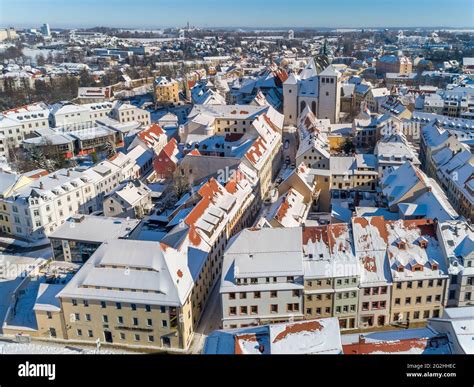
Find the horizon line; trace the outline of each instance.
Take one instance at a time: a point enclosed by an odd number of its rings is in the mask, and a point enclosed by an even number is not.
[[[203,29],[246,29],[261,30],[266,29],[270,30],[305,29],[360,29],[360,30],[369,28],[374,29],[449,29],[459,29],[474,30],[474,27],[470,26],[431,25],[422,26],[422,25],[403,26],[391,25],[385,26],[381,25],[375,26],[296,26],[287,25],[289,26],[190,26],[190,28]],[[74,29],[83,29],[106,28],[125,29],[147,30],[149,31],[155,29],[179,29],[186,28],[186,25],[181,26],[175,25],[171,26],[130,26],[108,25],[74,25],[58,27],[51,26],[51,23],[47,22],[45,24],[50,24],[51,30]],[[0,28],[11,28],[20,29],[37,28],[41,26],[30,24],[19,23],[19,27],[15,27],[14,23],[9,24],[5,23],[1,23]]]

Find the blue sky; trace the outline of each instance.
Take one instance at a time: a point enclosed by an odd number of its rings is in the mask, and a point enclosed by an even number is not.
[[[185,25],[187,21],[198,27],[227,26],[258,27],[387,27],[433,26],[474,27],[474,0],[285,0],[0,0],[0,26],[35,27],[47,21],[51,27],[110,26],[153,28]]]

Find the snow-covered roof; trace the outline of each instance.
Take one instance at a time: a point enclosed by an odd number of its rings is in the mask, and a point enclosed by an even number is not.
[[[320,226],[308,227],[304,227],[303,232],[304,267],[305,277],[312,278],[347,277],[358,276],[360,271],[358,262],[354,253],[354,249],[351,232],[348,224],[343,223]]]
[[[436,234],[436,224],[430,219],[387,221],[378,216],[367,218],[353,218],[353,228],[356,250],[359,257],[367,257],[368,268],[374,261],[374,253],[381,254],[385,251],[390,266],[392,281],[445,278],[447,274],[447,269]]]
[[[474,227],[464,220],[451,220],[439,224],[440,236],[443,242],[449,267],[448,269],[450,274],[456,275],[463,272],[465,268],[465,261],[469,256],[474,257]]]
[[[246,229],[239,233],[229,244],[225,252],[225,256],[224,260],[233,262],[235,278],[242,278],[274,276],[299,276],[303,275],[302,260],[301,229],[296,227],[294,228],[267,228],[258,230]]]
[[[192,271],[193,264],[189,263],[188,255],[161,243],[119,239],[106,241],[101,245],[59,294],[60,298],[69,298],[90,299],[106,301],[179,306],[184,304],[200,271]]]
[[[53,284],[41,283],[39,286],[38,292],[35,304],[32,310],[38,311],[60,312],[61,307],[58,297],[57,299],[57,294],[64,288],[65,284]]]
[[[199,114],[204,114],[212,117],[224,119],[253,119],[257,117],[264,112],[268,110],[269,106],[241,105],[202,105],[196,104],[191,111],[188,116],[190,118],[195,116]]]
[[[151,195],[151,191],[145,184],[138,180],[128,181],[121,184],[111,192],[109,193],[108,197],[114,197],[124,201],[125,204],[121,203],[123,206],[127,205],[131,207],[142,200],[144,197],[148,197]]]
[[[296,189],[291,188],[283,195],[282,195],[269,211],[267,218],[269,220],[275,219],[282,227],[298,227],[303,223],[306,217],[306,213],[309,208],[310,203],[306,203],[303,195],[299,193]]]
[[[290,323],[281,323],[249,328],[215,331],[207,338],[204,353],[209,354],[342,354],[342,347],[338,319],[333,318],[318,319],[301,321]]]
[[[87,215],[74,215],[54,231],[49,237],[55,239],[60,239],[81,241],[101,243],[109,239],[123,238],[129,235],[141,221],[134,219],[126,219],[110,217]]]
[[[467,307],[445,308],[443,312],[442,318],[434,318],[429,320],[429,327],[441,334],[446,334],[454,354],[474,354],[474,306],[465,306]]]
[[[415,329],[392,330],[379,332],[370,332],[344,335],[341,337],[342,341],[343,349],[345,355],[356,354],[436,354],[451,354],[452,352],[448,340],[441,334],[429,328],[419,328]]]

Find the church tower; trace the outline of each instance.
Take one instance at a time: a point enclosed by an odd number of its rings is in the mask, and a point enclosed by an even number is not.
[[[283,105],[284,121],[284,125],[296,125],[298,116],[297,108],[298,102],[299,80],[298,76],[293,73],[291,73],[287,79],[283,84]]]
[[[340,110],[340,101],[341,87],[340,80],[341,74],[331,65],[330,65],[318,75],[319,98],[317,119],[329,119],[331,123],[338,123]]]

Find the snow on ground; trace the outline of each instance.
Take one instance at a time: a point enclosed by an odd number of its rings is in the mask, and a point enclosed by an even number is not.
[[[40,283],[44,282],[44,278],[40,276],[40,279],[33,278],[28,284],[23,293],[17,300],[17,302],[12,311],[12,314],[7,322],[9,328],[18,327],[35,330],[38,328],[37,325],[36,316],[33,308],[35,304]]]
[[[55,344],[31,343],[24,343],[4,342],[0,341],[0,354],[114,354],[137,353],[135,352],[101,348],[98,353],[94,347],[83,348],[75,346],[68,346]]]

